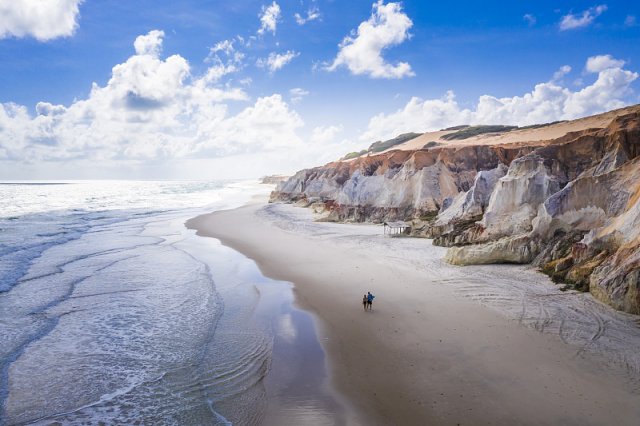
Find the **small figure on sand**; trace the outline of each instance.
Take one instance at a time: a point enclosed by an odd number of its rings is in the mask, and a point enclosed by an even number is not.
[[[366,311],[367,310],[368,300],[367,294],[364,294],[363,297],[362,301],[363,305],[363,309]]]
[[[369,292],[368,291],[366,296],[367,298],[367,308],[370,310],[372,310],[372,303],[375,296],[373,295]]]

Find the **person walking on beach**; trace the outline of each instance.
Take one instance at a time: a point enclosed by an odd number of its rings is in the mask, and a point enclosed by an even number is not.
[[[368,298],[366,294],[364,295],[363,296],[362,302],[363,304],[363,308],[366,312],[368,303]]]
[[[367,306],[369,310],[372,310],[372,303],[375,296],[368,292],[366,296],[367,298]]]

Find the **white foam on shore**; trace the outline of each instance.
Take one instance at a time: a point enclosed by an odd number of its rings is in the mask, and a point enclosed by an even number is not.
[[[203,248],[193,242],[202,239],[184,228],[184,220],[203,212],[237,207],[258,194],[266,194],[270,187],[249,182],[213,183],[203,188],[177,183],[118,183],[105,194],[99,192],[103,184],[25,186],[32,203],[19,206],[24,216],[0,219],[4,232],[0,241],[0,258],[17,262],[19,274],[0,275],[4,291],[0,292],[0,364],[1,370],[0,423],[80,423],[84,422],[125,423],[141,419],[154,424],[172,418],[174,424],[229,424],[216,405],[223,400],[243,395],[232,419],[251,422],[265,399],[262,383],[271,354],[271,338],[267,329],[254,328],[247,322],[219,323],[226,311],[251,310],[256,301],[244,299],[240,306],[222,299],[217,287],[230,277],[219,276],[221,283],[214,282],[209,263],[193,256]],[[82,194],[68,201],[79,209],[50,211],[64,205],[64,193],[71,195],[75,188],[83,187]],[[85,190],[94,193],[99,201],[83,199]],[[48,191],[49,199],[38,203],[37,194]],[[181,208],[197,199],[199,208]],[[139,199],[128,192],[131,187],[138,188]],[[133,209],[122,210],[124,203]],[[20,186],[11,184],[10,191]]]

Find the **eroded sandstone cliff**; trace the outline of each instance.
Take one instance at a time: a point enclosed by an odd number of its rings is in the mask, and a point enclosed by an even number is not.
[[[532,140],[519,140],[517,131],[509,133],[514,142],[492,144],[485,134],[482,143],[438,144],[419,149],[398,147],[389,151],[301,171],[279,185],[270,197],[272,201],[299,202],[325,212],[326,220],[378,222],[397,219],[412,221],[412,235],[434,238],[434,244],[448,246],[447,261],[460,265],[503,262],[520,263],[533,262],[555,280],[584,291],[591,291],[594,296],[618,309],[640,314],[640,106],[600,115],[591,122],[582,120],[582,127],[594,122],[602,123],[605,116],[609,120],[607,127],[581,128],[550,139],[533,138],[530,130],[521,132]],[[558,135],[557,127],[571,129],[571,122],[562,122],[545,134]]]

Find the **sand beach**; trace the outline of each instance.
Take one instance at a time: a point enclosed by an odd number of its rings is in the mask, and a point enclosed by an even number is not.
[[[582,293],[560,291],[548,278],[525,266],[502,266],[454,267],[442,262],[443,250],[426,239],[384,237],[381,226],[314,222],[311,210],[259,200],[241,208],[199,216],[186,223],[200,235],[213,237],[255,261],[265,276],[293,283],[296,305],[314,314],[319,339],[327,353],[332,384],[347,398],[353,413],[345,418],[348,424],[410,425],[519,424],[544,425],[562,424],[633,425],[640,416],[640,331],[637,317],[617,312]],[[362,295],[370,290],[376,296],[371,313],[362,310]]]

